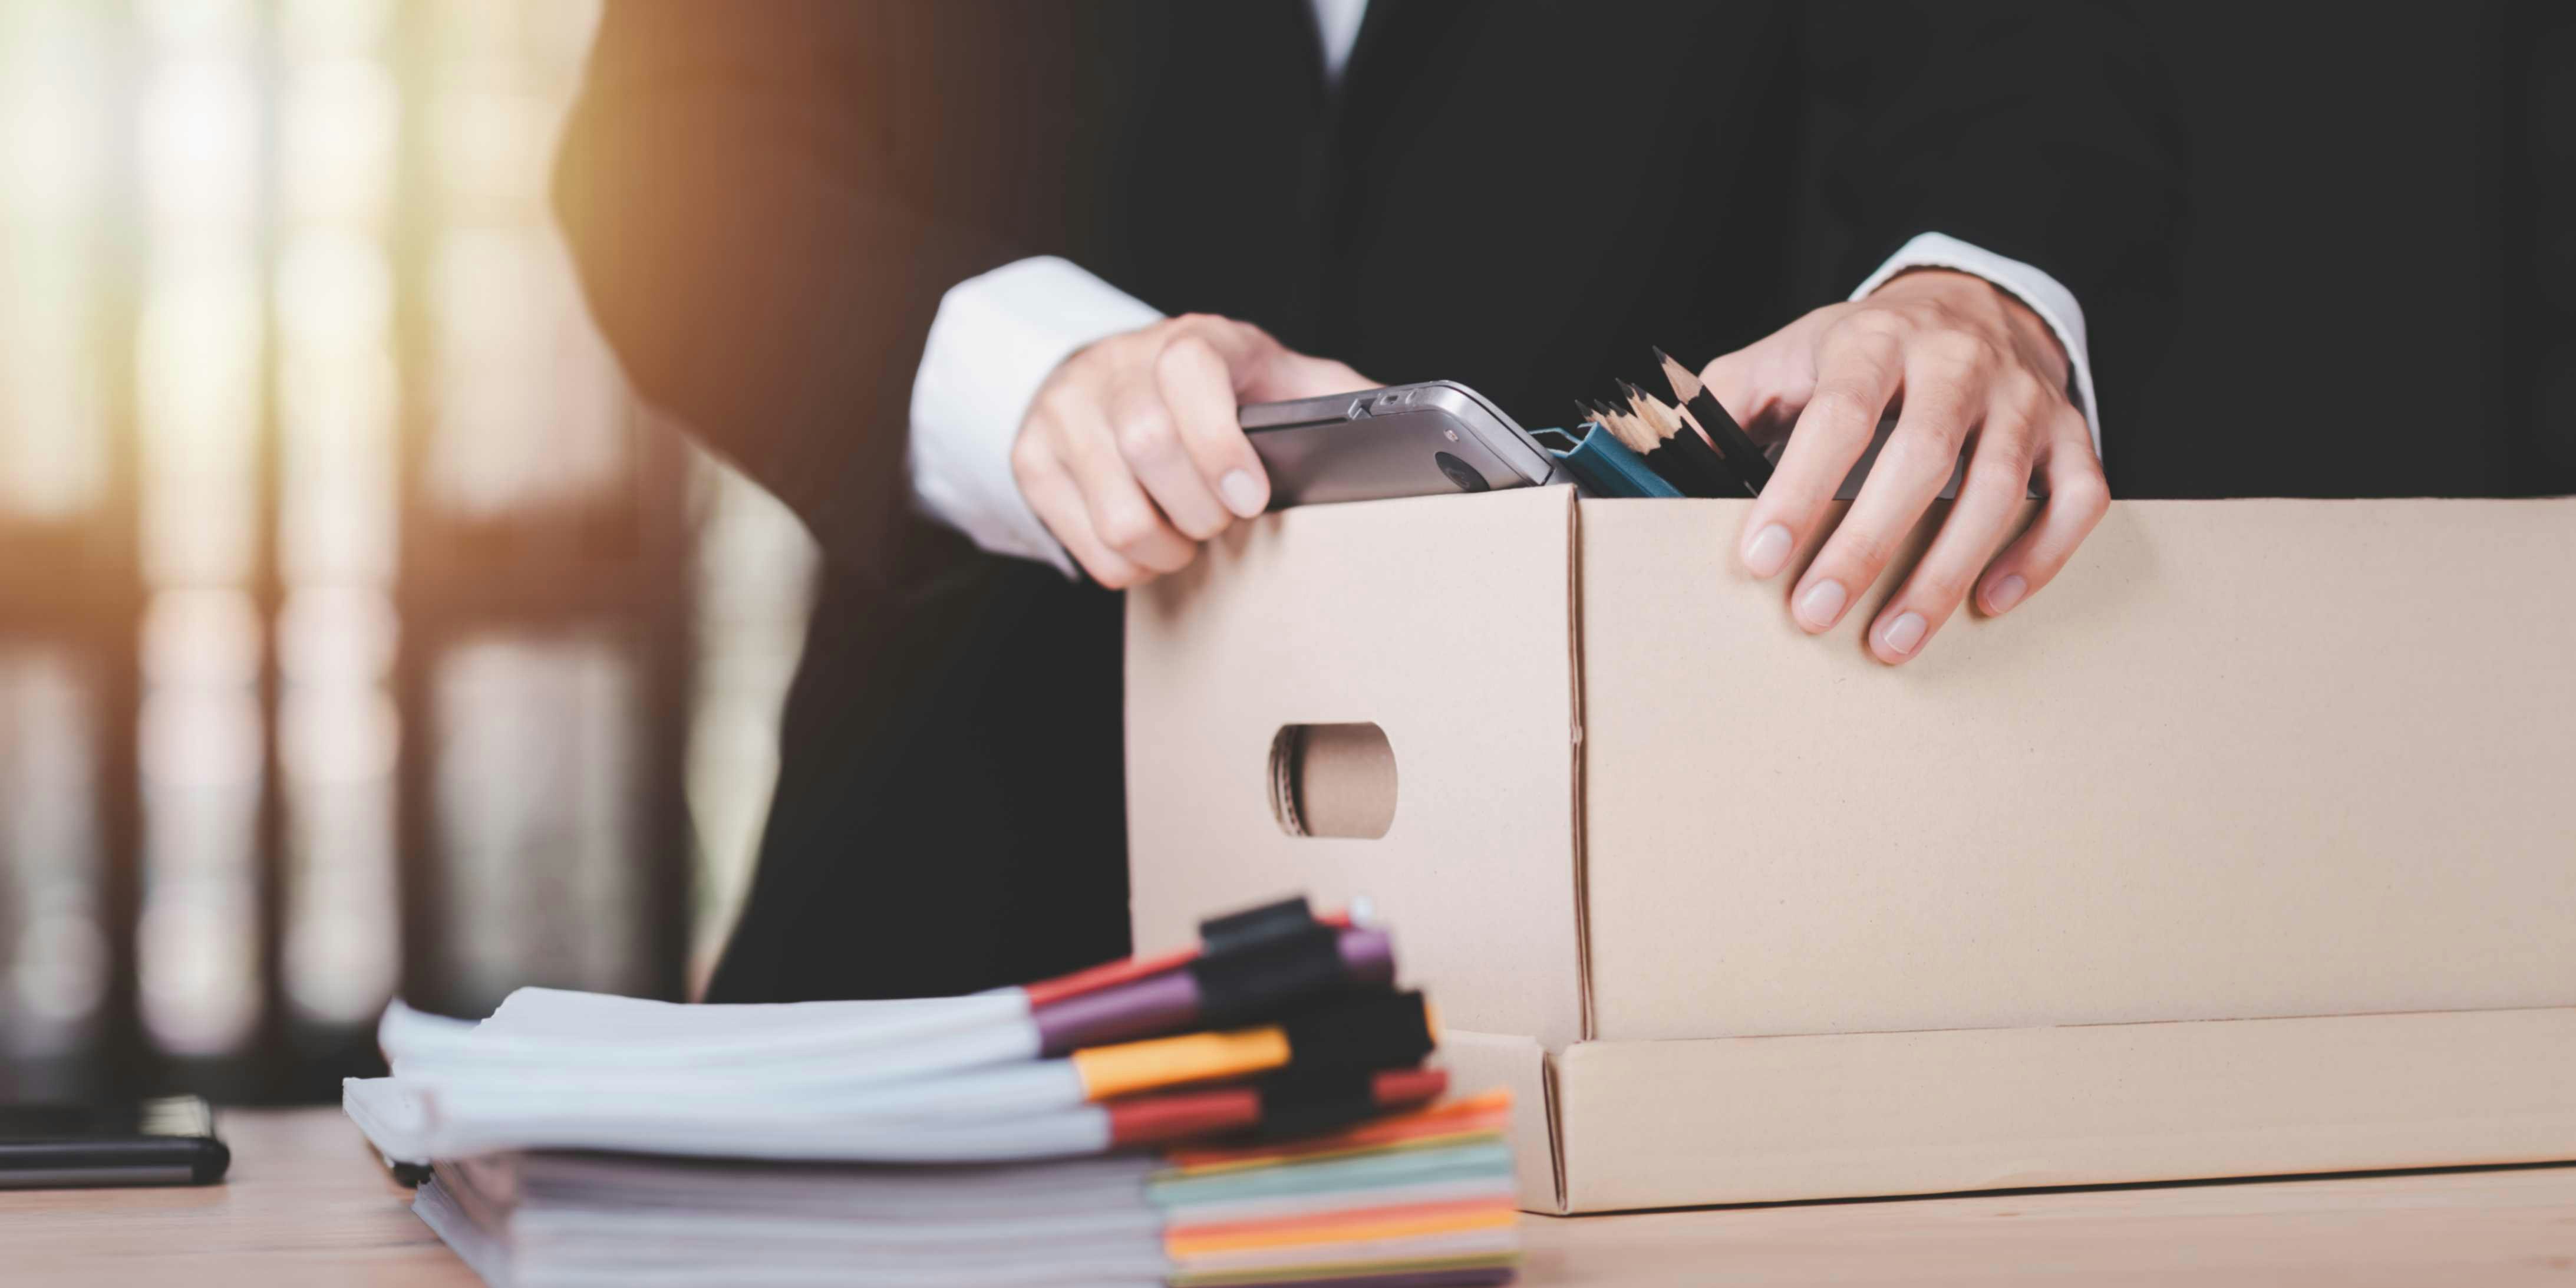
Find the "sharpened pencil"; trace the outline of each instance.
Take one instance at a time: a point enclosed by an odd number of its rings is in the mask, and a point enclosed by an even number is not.
[[[1686,429],[1672,409],[1631,383],[1619,382],[1632,410],[1627,419],[1634,425],[1637,438],[1631,444],[1643,458],[1648,467],[1687,497],[1714,498],[1748,495],[1745,484],[1696,433]]]
[[[1767,456],[1717,400],[1706,389],[1699,377],[1659,348],[1651,350],[1681,410],[1745,486],[1747,493],[1758,496],[1771,477],[1772,467]]]

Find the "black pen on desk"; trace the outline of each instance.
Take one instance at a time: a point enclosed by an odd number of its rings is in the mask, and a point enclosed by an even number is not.
[[[385,1168],[390,1178],[398,1185],[407,1189],[416,1189],[434,1176],[431,1165],[398,1161],[378,1152],[376,1156]]]

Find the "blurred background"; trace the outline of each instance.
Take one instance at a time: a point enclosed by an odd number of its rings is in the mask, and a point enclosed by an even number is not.
[[[374,1060],[368,1029],[389,997],[478,1014],[522,982],[680,997],[712,963],[754,845],[774,770],[776,710],[799,646],[814,555],[786,511],[639,409],[586,318],[545,202],[552,150],[597,14],[584,0],[0,0],[0,812],[0,1097],[175,1084],[234,1100],[320,1099]]]

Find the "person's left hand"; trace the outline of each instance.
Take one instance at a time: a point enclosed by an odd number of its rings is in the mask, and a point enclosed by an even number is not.
[[[1793,621],[1811,634],[1829,630],[1876,580],[1893,553],[1952,477],[1963,444],[1972,444],[1968,468],[1950,513],[1920,562],[1868,630],[1868,647],[1879,660],[1896,665],[1917,656],[1972,589],[1988,615],[2005,613],[2045,586],[2104,515],[2110,494],[2085,420],[2067,398],[2068,358],[2049,328],[2020,301],[1976,276],[1944,270],[1916,270],[1896,276],[1863,300],[1820,308],[1756,344],[1713,360],[1702,374],[1711,394],[1757,438],[1795,430],[1740,536],[1739,557],[1756,578],[1776,575],[1823,520],[1826,509],[1892,403],[1902,404],[1896,424],[1855,501],[1788,597]],[[2027,531],[1997,555],[2035,471],[2049,499]]]

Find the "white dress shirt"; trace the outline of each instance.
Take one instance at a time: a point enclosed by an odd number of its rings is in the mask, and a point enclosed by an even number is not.
[[[1151,324],[1165,315],[1061,258],[1035,256],[958,283],[946,293],[933,322],[912,392],[908,465],[916,501],[926,514],[964,533],[987,552],[1050,562],[1071,578],[1077,567],[1020,495],[1008,460],[1019,426],[1038,389],[1066,357],[1096,340]],[[2072,398],[2091,428],[2097,454],[2101,443],[2083,315],[2073,293],[2040,269],[1929,230],[1911,239],[1855,289],[1850,299],[1863,298],[1901,270],[1939,267],[1975,274],[2018,298],[2052,330],[2070,358]],[[1322,42],[1328,81],[1337,84],[1357,36],[1368,0],[1311,0]]]

